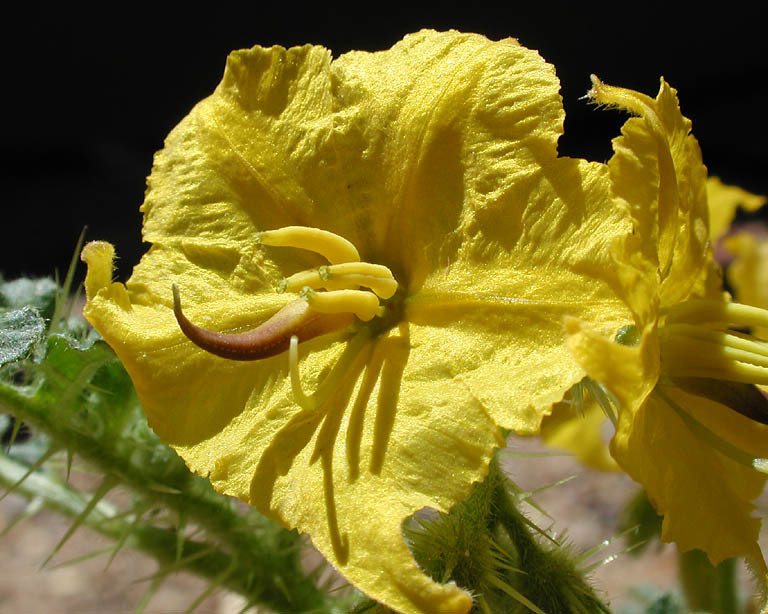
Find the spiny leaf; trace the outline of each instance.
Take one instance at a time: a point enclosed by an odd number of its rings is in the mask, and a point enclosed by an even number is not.
[[[6,364],[17,361],[29,355],[36,345],[45,339],[45,322],[36,309],[32,307],[23,307],[23,308],[10,311],[0,314],[0,367]]]

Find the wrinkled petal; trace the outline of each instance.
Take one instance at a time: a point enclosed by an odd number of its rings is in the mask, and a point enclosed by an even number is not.
[[[714,565],[731,556],[746,556],[761,575],[765,575],[765,565],[757,542],[761,520],[755,516],[752,502],[762,491],[766,476],[721,454],[694,434],[678,413],[656,394],[652,394],[645,404],[634,406],[633,417],[617,435],[612,444],[612,453],[625,471],[642,484],[659,513],[663,515],[662,540],[676,542],[682,552],[696,548],[706,552]],[[677,388],[668,388],[663,392],[693,417],[736,447],[757,456],[768,455],[768,433],[765,426],[736,414],[730,409],[708,400],[688,395]]]
[[[706,185],[710,224],[710,239],[715,240],[726,234],[735,215],[738,207],[742,207],[745,211],[752,212],[756,211],[768,201],[767,197],[753,194],[737,186],[725,184],[717,177],[712,176],[707,179]]]
[[[566,325],[568,336],[568,345],[571,351],[590,377],[603,385],[616,396],[620,409],[617,436],[627,428],[631,428],[632,412],[627,410],[642,404],[654,388],[658,379],[660,369],[658,339],[651,324],[643,332],[640,344],[632,347],[618,344],[597,333],[584,323],[574,318],[567,318]]]
[[[468,595],[456,587],[435,584],[418,569],[401,535],[402,519],[425,506],[444,511],[466,496],[472,483],[483,478],[494,449],[504,444],[493,421],[461,381],[442,380],[434,375],[446,370],[443,356],[422,348],[419,328],[362,344],[347,363],[325,404],[310,411],[294,404],[285,355],[253,362],[237,362],[218,358],[191,345],[174,325],[171,309],[133,304],[123,284],[98,285],[111,265],[111,250],[104,243],[87,245],[83,257],[89,264],[87,316],[117,352],[132,377],[152,427],[179,452],[193,471],[209,477],[218,491],[243,499],[283,524],[311,534],[314,543],[351,582],[383,602],[403,612],[466,612],[472,604]],[[334,343],[326,337],[302,344],[301,378],[305,390],[316,390],[349,351],[350,344]]]
[[[728,280],[734,290],[736,298],[741,302],[763,308],[768,310],[768,240],[748,233],[740,233],[725,239],[724,244],[727,249],[734,254],[735,258],[728,269],[727,274]],[[768,329],[757,328],[752,332],[757,336],[764,339],[768,338]]]
[[[629,229],[612,203],[605,166],[562,158],[539,170],[538,177],[529,179],[526,192],[508,194],[492,212],[482,210],[467,218],[467,231],[454,258],[428,278],[406,301],[406,318],[433,330],[435,351],[456,352],[452,376],[460,376],[500,425],[522,433],[537,433],[541,419],[585,373],[568,352],[562,320],[568,315],[582,318],[604,334],[612,337],[620,327],[632,321],[630,312],[614,294],[609,283],[602,281],[607,254],[612,244]]]
[[[627,121],[622,128],[622,136],[614,139],[614,155],[609,162],[613,190],[635,221],[635,230],[640,239],[640,248],[644,258],[658,266],[661,284],[659,291],[662,305],[668,305],[687,299],[695,293],[705,292],[711,297],[719,288],[717,269],[711,266],[712,257],[709,240],[706,182],[706,168],[703,164],[698,143],[690,132],[691,122],[681,114],[676,92],[662,78],[658,96],[654,99],[634,91],[604,85],[595,79],[590,95],[596,102],[618,107],[640,116]]]
[[[569,345],[589,376],[602,383],[616,396],[620,407],[618,428],[610,447],[611,453],[623,470],[642,485],[659,513],[664,515],[662,540],[677,543],[682,552],[696,548],[706,552],[714,564],[732,556],[746,556],[760,575],[765,575],[765,566],[757,541],[761,521],[753,515],[754,507],[752,503],[762,490],[766,476],[718,451],[696,434],[675,409],[656,390],[659,351],[653,327],[647,327],[639,347],[622,346],[597,335],[576,320],[568,320]],[[683,411],[737,449],[760,459],[768,454],[768,429],[715,402],[687,394],[675,387],[664,386],[661,390]]]

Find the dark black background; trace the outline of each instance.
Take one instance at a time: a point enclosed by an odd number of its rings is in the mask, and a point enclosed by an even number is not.
[[[564,9],[559,4],[539,3],[535,9],[497,8],[444,4],[438,9],[398,8],[392,4],[312,5],[312,9],[286,2],[284,11],[254,6],[246,10],[222,2],[195,9],[189,4],[161,11],[112,4],[104,12],[66,10],[57,15],[35,5],[27,7],[28,16],[6,22],[2,45],[2,138],[0,142],[1,213],[0,270],[8,279],[22,274],[45,275],[65,269],[80,230],[88,224],[88,239],[107,239],[118,246],[120,279],[125,279],[146,246],[141,245],[139,208],[154,152],[161,147],[165,136],[193,105],[216,88],[229,50],[255,45],[321,43],[338,55],[351,49],[379,50],[389,47],[406,33],[426,27],[480,32],[494,39],[513,36],[557,67],[567,118],[560,153],[603,161],[610,156],[610,141],[625,118],[616,111],[600,111],[580,99],[589,87],[589,73],[595,73],[608,83],[630,87],[655,95],[661,74],[678,89],[684,113],[691,118],[711,174],[759,193],[768,193],[766,174],[768,69],[762,20],[731,2],[710,13],[670,14],[672,4],[637,4],[636,13],[615,4]]]

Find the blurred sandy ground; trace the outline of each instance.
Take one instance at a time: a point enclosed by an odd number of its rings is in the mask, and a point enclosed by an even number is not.
[[[55,565],[108,546],[109,542],[87,529],[79,530],[45,569],[39,567],[69,527],[68,521],[52,513],[43,513],[17,526],[0,541],[0,613],[120,614],[133,612],[148,587],[148,582],[140,580],[156,571],[155,562],[135,552],[123,550],[109,568],[105,570],[107,555],[54,570]],[[517,485],[526,490],[539,488],[571,476],[576,476],[566,483],[539,493],[535,499],[553,519],[548,519],[532,513],[538,523],[560,534],[567,529],[568,540],[578,549],[585,550],[617,534],[617,522],[624,504],[636,491],[636,486],[626,475],[596,473],[584,469],[568,456],[518,458],[509,456],[501,462]],[[675,551],[671,546],[650,547],[639,559],[624,554],[593,573],[593,583],[615,609],[626,603],[629,589],[651,585],[663,590],[674,586],[676,571]],[[183,613],[206,586],[202,580],[180,573],[169,578],[156,593],[145,612],[149,614]],[[235,614],[241,611],[244,602],[237,596],[218,593],[205,601],[196,611],[200,614]],[[0,526],[6,526],[23,508],[23,500],[12,495],[0,504]],[[513,452],[539,452],[547,450],[534,439],[510,441]],[[619,543],[591,560],[597,560],[623,548]],[[765,516],[766,507],[763,501],[761,512]],[[743,585],[749,586],[746,572]]]

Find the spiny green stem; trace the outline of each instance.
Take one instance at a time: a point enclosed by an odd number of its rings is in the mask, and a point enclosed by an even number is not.
[[[346,596],[330,598],[302,570],[300,561],[301,539],[296,533],[287,531],[254,511],[243,514],[234,509],[229,499],[214,492],[208,482],[191,474],[173,451],[159,441],[147,427],[127,375],[108,347],[100,343],[81,353],[62,338],[55,336],[47,340],[48,348],[44,368],[29,359],[20,365],[31,374],[32,385],[22,387],[0,378],[0,405],[49,435],[53,447],[76,453],[110,482],[127,487],[135,493],[143,504],[172,511],[174,516],[204,529],[206,544],[185,539],[178,541],[178,531],[161,529],[139,522],[124,538],[128,518],[105,523],[104,501],[97,502],[83,524],[99,523],[99,532],[149,553],[164,566],[172,564],[179,550],[185,559],[214,543],[213,551],[184,567],[277,612],[315,611],[320,612],[338,611],[336,605],[350,601]],[[56,489],[37,472],[33,472],[16,487],[16,492],[28,497],[45,496],[46,504],[70,516],[77,510],[84,512],[83,500],[62,486]],[[22,466],[6,475],[20,479],[30,467]],[[237,560],[237,572],[222,577],[221,572]]]
[[[177,534],[175,530],[161,529],[131,517],[126,517],[111,503],[101,500],[94,504],[90,513],[85,515],[89,503],[76,492],[44,473],[37,472],[30,475],[17,488],[16,492],[26,498],[42,500],[47,508],[74,519],[84,517],[81,524],[117,542],[116,547],[122,539],[127,545],[156,559],[161,567],[161,575],[167,575],[166,571],[176,563]],[[257,601],[284,612],[300,611],[304,606],[298,603],[286,604],[282,592],[277,600],[269,587],[254,581],[253,569],[239,563],[238,552],[228,553],[217,545],[183,539],[182,552],[185,563],[178,568],[212,580],[210,585],[223,586],[240,594],[253,597],[258,596]],[[7,486],[16,482],[27,470],[26,466],[10,458],[0,455],[0,484]],[[222,570],[229,571],[224,577]]]

